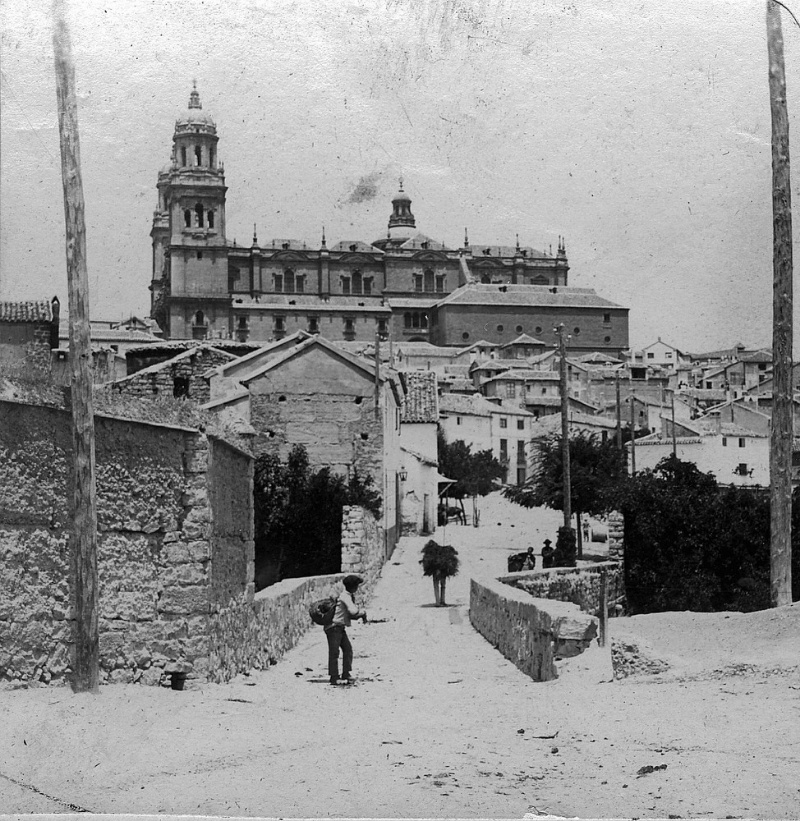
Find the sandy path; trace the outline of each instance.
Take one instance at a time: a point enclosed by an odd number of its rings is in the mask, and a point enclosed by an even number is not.
[[[0,806],[7,812],[64,812],[66,802],[97,812],[178,813],[280,816],[459,817],[521,817],[527,812],[586,817],[798,817],[800,806],[800,690],[797,675],[763,676],[763,671],[793,656],[800,620],[793,611],[776,631],[767,620],[776,613],[743,616],[671,614],[612,621],[612,628],[649,644],[654,655],[677,654],[689,635],[703,636],[705,620],[713,620],[706,647],[723,647],[725,664],[745,654],[754,666],[743,675],[711,677],[717,658],[688,657],[691,668],[656,678],[640,676],[609,682],[607,654],[597,648],[565,665],[558,681],[534,684],[477,635],[468,622],[468,581],[473,572],[503,573],[507,554],[552,534],[559,516],[549,511],[524,511],[492,498],[485,502],[481,528],[450,526],[444,536],[462,552],[463,572],[447,586],[451,608],[432,608],[432,587],[417,565],[422,539],[404,539],[385,571],[368,612],[390,621],[351,627],[358,686],[334,689],[325,683],[325,638],[318,627],[272,669],[223,685],[181,692],[132,686],[103,687],[100,697],[75,696],[63,688],[4,693],[0,710],[0,772],[60,800],[60,805],[0,777]],[[641,766],[668,766],[637,778]],[[750,634],[757,635],[759,651],[752,650]],[[556,739],[533,738],[557,732]]]

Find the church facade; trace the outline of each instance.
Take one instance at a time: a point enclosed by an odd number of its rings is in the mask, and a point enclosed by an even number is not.
[[[222,163],[218,162],[216,124],[203,109],[196,87],[190,95],[188,110],[175,123],[171,161],[158,174],[158,203],[152,226],[153,266],[150,312],[168,339],[226,338],[248,343],[279,339],[300,329],[334,340],[372,341],[377,337],[399,341],[427,341],[446,346],[463,346],[482,339],[504,345],[523,333],[551,342],[553,326],[565,321],[570,334],[574,325],[584,337],[572,334],[570,347],[576,350],[605,350],[614,354],[628,347],[628,309],[601,298],[593,290],[569,288],[566,249],[561,239],[555,255],[518,245],[471,245],[466,233],[462,247],[452,249],[418,232],[410,198],[401,185],[393,200],[386,236],[373,241],[343,240],[329,246],[324,233],[315,247],[295,239],[273,239],[262,245],[255,235],[249,248],[227,240],[225,210],[227,190]]]

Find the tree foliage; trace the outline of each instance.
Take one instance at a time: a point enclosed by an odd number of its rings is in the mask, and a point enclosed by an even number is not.
[[[439,472],[456,482],[448,488],[447,496],[461,500],[466,497],[484,496],[496,489],[495,481],[504,476],[504,468],[489,449],[472,453],[471,447],[459,439],[448,444],[440,428],[438,432],[438,452]]]
[[[254,476],[256,582],[258,590],[284,578],[340,572],[341,566],[341,532],[343,507],[357,505],[367,508],[378,518],[381,512],[381,498],[370,476],[362,479],[355,470],[349,481],[325,468],[312,472],[310,468],[307,453],[302,446],[295,446],[284,463],[274,454],[262,454],[255,459]]]
[[[655,469],[642,471],[619,485],[615,493],[615,501],[625,518],[625,566],[628,603],[634,613],[673,610],[717,611],[722,610],[752,611],[769,607],[770,598],[769,565],[770,516],[768,494],[753,489],[720,486],[713,475],[700,472],[695,465],[670,456],[660,462]],[[800,570],[800,502],[795,491],[793,510],[793,548],[794,600],[800,596],[797,574]]]
[[[439,575],[445,577],[457,575],[460,562],[457,551],[451,545],[441,545],[430,539],[422,548],[422,558],[420,562],[423,567],[423,575],[428,576]]]
[[[581,514],[599,515],[610,510],[609,490],[626,476],[625,463],[613,441],[602,442],[596,434],[581,431],[573,434],[569,440],[571,491],[571,506],[574,513]],[[558,510],[564,510],[562,447],[562,438],[559,434],[535,441],[533,461],[534,467],[529,477],[522,485],[506,487],[503,492],[510,501],[525,507],[545,506]]]

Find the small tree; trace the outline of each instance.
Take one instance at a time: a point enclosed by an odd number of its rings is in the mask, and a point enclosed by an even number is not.
[[[449,478],[457,481],[448,488],[447,495],[458,500],[463,510],[463,500],[467,495],[473,499],[473,522],[477,527],[478,521],[477,497],[486,495],[496,488],[495,481],[504,475],[504,468],[489,449],[472,453],[471,447],[461,440],[456,440],[451,443],[447,442],[441,429],[437,432],[439,471]]]
[[[608,511],[612,507],[609,490],[626,476],[626,463],[612,440],[602,442],[595,434],[581,431],[572,435],[569,441],[571,484],[571,506],[577,520],[577,556],[582,557],[582,539],[581,514],[599,515]],[[564,510],[563,467],[561,452],[561,436],[554,435],[536,441],[534,447],[534,468],[529,478],[522,485],[506,487],[503,492],[510,501],[525,507],[545,506],[558,510]]]

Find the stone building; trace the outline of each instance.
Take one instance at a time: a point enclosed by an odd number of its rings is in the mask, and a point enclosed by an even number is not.
[[[14,365],[36,368],[49,371],[52,350],[58,348],[58,332],[60,305],[58,298],[54,296],[52,300],[31,300],[16,302],[8,301],[0,303],[0,365]]]
[[[479,340],[486,325],[491,342],[507,343],[524,333],[538,338],[537,326],[548,329],[561,320],[579,329],[572,342],[583,351],[593,347],[614,352],[627,347],[627,309],[600,298],[591,290],[569,288],[566,248],[561,238],[554,254],[519,245],[471,244],[466,233],[461,247],[449,247],[418,231],[411,199],[402,184],[394,197],[386,235],[371,241],[344,239],[329,246],[323,231],[318,242],[276,238],[260,244],[255,231],[249,247],[230,241],[226,233],[226,188],[224,169],[217,152],[219,138],[214,120],[203,110],[196,87],[191,93],[188,110],[175,122],[171,160],[158,174],[158,203],[152,226],[153,261],[151,314],[168,338],[228,338],[243,341],[272,341],[301,330],[334,340],[369,341],[378,336],[398,341],[429,341],[449,347]],[[505,301],[496,295],[510,293]]]

